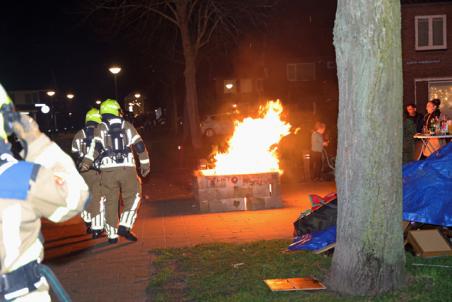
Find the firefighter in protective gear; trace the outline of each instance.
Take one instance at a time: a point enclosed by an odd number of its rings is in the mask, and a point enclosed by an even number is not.
[[[40,263],[43,258],[43,245],[40,234],[42,216],[54,222],[62,222],[78,214],[89,200],[89,192],[88,187],[78,172],[71,158],[66,154],[44,134],[40,132],[39,128],[32,118],[15,113],[13,103],[0,84],[0,235],[0,257],[1,265],[0,288],[0,301],[50,301],[48,282],[53,283],[54,279],[47,274],[43,273],[47,269]],[[26,146],[24,155],[25,160],[19,161],[12,156],[7,138],[13,131]]]
[[[96,159],[95,142],[92,142],[88,154],[82,162],[82,169],[88,169],[95,157],[97,162],[100,162],[102,189],[102,194],[105,198],[105,227],[107,234],[109,243],[116,243],[118,240],[118,235],[123,237],[130,241],[137,241],[137,237],[131,230],[137,217],[137,213],[141,199],[141,182],[137,174],[135,161],[133,151],[137,154],[140,164],[140,171],[143,178],[150,172],[150,165],[149,156],[144,143],[141,137],[132,124],[124,120],[120,114],[120,106],[116,100],[108,99],[100,105],[100,111],[103,121],[95,130],[95,141],[100,143],[103,149]],[[121,193],[124,206],[118,226],[118,198]]]
[[[92,195],[92,201],[89,207],[80,214],[87,227],[87,233],[91,233],[93,239],[99,238],[104,228],[104,202],[101,191],[101,178],[100,171],[95,168],[92,165],[89,170],[81,173],[82,176],[89,187]],[[89,148],[94,137],[95,128],[101,123],[101,116],[98,109],[92,108],[87,113],[85,119],[85,127],[77,132],[74,137],[72,143],[72,151],[77,163],[81,163]]]

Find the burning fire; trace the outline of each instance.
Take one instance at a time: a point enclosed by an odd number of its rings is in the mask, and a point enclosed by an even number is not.
[[[259,108],[259,118],[246,118],[242,121],[235,121],[235,127],[234,132],[228,143],[228,150],[224,153],[218,153],[214,154],[215,168],[201,171],[202,175],[220,175],[243,174],[249,174],[275,172],[283,173],[279,166],[279,160],[277,156],[277,150],[278,144],[282,138],[290,133],[291,125],[281,120],[280,116],[283,110],[281,103],[278,99],[277,101],[269,101],[266,105]]]

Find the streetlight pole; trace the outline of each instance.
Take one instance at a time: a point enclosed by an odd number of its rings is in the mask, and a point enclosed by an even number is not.
[[[117,76],[121,70],[121,67],[115,65],[111,67],[110,66],[109,70],[113,75],[114,76],[114,80],[115,96],[115,97],[118,102],[118,89],[117,80]]]
[[[73,110],[72,102],[73,98],[74,100],[75,95],[72,93],[67,93],[66,96],[69,102],[69,115],[68,113],[69,126],[68,124],[66,128],[65,126],[65,130],[68,129],[74,129],[74,127],[72,121],[72,108]]]
[[[56,132],[57,127],[56,114],[56,108],[54,103],[54,99],[53,97],[55,96],[56,92],[52,90],[50,90],[45,93],[50,97],[51,102],[52,112],[54,128],[54,132]]]
[[[115,99],[118,100],[118,94],[117,79],[117,74],[114,74],[114,81],[115,95]]]

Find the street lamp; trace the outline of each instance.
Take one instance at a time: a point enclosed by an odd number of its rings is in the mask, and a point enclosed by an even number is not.
[[[136,93],[135,92],[134,97],[138,99],[139,97],[140,99],[141,95],[140,93]]]
[[[109,71],[113,74],[114,78],[114,79],[115,97],[117,101],[118,99],[118,93],[117,80],[117,76],[120,72],[121,71],[121,67],[117,66],[111,66],[109,69]]]
[[[51,97],[55,95],[55,91],[51,90],[50,90],[46,92],[47,95]]]
[[[102,104],[101,103],[101,100],[98,99],[94,102],[98,105]]]
[[[70,100],[71,100],[76,96],[74,94],[70,93],[69,93],[65,96]]]

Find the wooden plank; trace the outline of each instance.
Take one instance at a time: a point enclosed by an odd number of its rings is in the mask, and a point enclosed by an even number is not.
[[[320,254],[325,252],[333,248],[335,248],[336,244],[336,242],[335,242],[331,244],[330,244],[323,248],[318,250],[313,251],[314,254]]]
[[[273,279],[269,279],[263,280],[272,291],[297,291],[301,290],[306,291],[319,290],[326,289],[326,286],[319,281],[313,278],[309,277],[303,278],[295,278]]]

